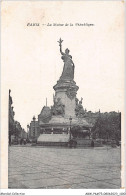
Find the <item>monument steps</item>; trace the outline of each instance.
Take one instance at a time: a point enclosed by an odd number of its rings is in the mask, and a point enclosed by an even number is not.
[[[70,142],[69,137],[71,135],[67,134],[42,134],[38,137],[37,144],[35,145],[42,146],[67,146],[65,147],[69,146],[69,140]],[[76,147],[91,147],[92,139],[80,138],[72,138],[71,140],[76,142],[77,143]],[[103,145],[99,142],[95,140],[93,140],[94,143],[94,147],[102,147]]]
[[[78,138],[76,139],[77,143],[77,147],[91,147],[91,145],[92,139],[88,139]],[[94,147],[102,147],[103,145],[99,142],[95,140],[93,140],[94,142]]]

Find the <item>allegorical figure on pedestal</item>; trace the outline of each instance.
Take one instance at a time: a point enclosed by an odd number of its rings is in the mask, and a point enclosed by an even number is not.
[[[60,78],[63,79],[69,80],[73,80],[74,78],[74,68],[75,68],[74,64],[72,60],[72,56],[68,54],[70,53],[68,52],[70,52],[68,48],[65,50],[65,54],[62,50],[62,44],[63,40],[61,40],[61,37],[58,42],[59,42],[60,50],[60,54],[61,52],[62,57],[61,57],[64,63],[64,66],[62,74]]]
[[[85,113],[84,108],[83,110],[82,102],[83,98],[82,97],[80,101],[79,102],[78,98],[75,98],[76,105],[75,112],[76,116],[79,117],[83,117]]]
[[[63,117],[65,110],[64,112],[64,107],[65,107],[62,103],[60,98],[56,98],[58,99],[56,100],[55,96],[54,98],[53,102],[54,100],[54,104],[51,108],[51,111],[52,115],[62,115]]]

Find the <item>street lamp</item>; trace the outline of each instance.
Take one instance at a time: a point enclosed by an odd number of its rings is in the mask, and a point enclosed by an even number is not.
[[[35,121],[36,119],[34,115],[33,120],[34,124],[33,137],[35,137]]]
[[[71,141],[71,127],[72,119],[71,115],[69,119],[70,123],[70,138],[69,138]]]
[[[89,128],[89,140],[91,136],[91,128]]]

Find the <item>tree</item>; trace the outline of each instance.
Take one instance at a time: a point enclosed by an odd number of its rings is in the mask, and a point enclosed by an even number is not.
[[[90,136],[90,133],[88,129],[86,131],[84,127],[77,125],[79,126],[75,126],[71,128],[71,132],[73,136],[73,137],[77,138],[75,137],[85,138],[86,136]]]
[[[92,127],[92,132],[93,138],[97,138],[96,137],[104,139],[110,139],[115,138],[113,139],[120,140],[121,138],[121,113],[111,112],[109,113],[100,113],[100,114],[93,128]]]

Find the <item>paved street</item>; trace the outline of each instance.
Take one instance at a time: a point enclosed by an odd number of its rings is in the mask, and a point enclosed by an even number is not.
[[[8,184],[9,188],[32,189],[45,189],[43,188],[52,189],[66,189],[70,188],[75,189],[108,189],[116,189],[121,187],[120,178],[120,154],[121,148],[115,148],[105,147],[76,149],[48,147],[30,147],[10,146],[9,149],[9,180]]]

